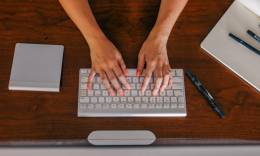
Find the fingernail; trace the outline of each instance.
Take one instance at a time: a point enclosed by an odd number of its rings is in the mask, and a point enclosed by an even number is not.
[[[140,76],[140,70],[138,68],[136,71],[136,76]]]
[[[125,75],[128,76],[129,74],[128,70],[126,68],[125,73]]]
[[[120,96],[124,96],[125,95],[124,92],[120,92]]]

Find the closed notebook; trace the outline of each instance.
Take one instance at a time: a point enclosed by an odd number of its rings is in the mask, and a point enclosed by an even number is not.
[[[17,90],[44,91],[59,92],[60,88],[61,70],[62,66],[63,54],[64,47],[61,45],[48,45],[38,44],[16,43],[15,49],[9,84],[9,90]]]
[[[229,37],[229,32],[234,34],[260,51],[260,44],[250,36],[247,34],[247,30],[251,30],[260,36],[260,28],[259,26],[260,22],[260,18],[257,13],[260,12],[259,0],[236,0],[230,7],[209,34],[204,40],[201,45],[204,50],[226,66],[230,69],[240,77],[251,85],[255,88],[260,92],[260,74],[259,70],[260,64],[260,56],[250,50],[233,39]],[[255,12],[256,9],[259,12]]]

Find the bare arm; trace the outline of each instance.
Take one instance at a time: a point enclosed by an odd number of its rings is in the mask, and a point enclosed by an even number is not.
[[[118,80],[127,88],[131,88],[127,81],[125,77],[127,70],[124,62],[121,55],[117,49],[106,37],[102,31],[97,23],[89,5],[88,0],[59,0],[64,9],[79,29],[88,43],[90,48],[90,52],[92,64],[92,69],[89,75],[88,80],[88,89],[92,89],[92,84],[95,74],[99,74],[104,85],[112,96],[115,95],[115,89],[120,95],[124,94],[120,84]]]
[[[142,47],[139,54],[138,59],[137,75],[140,75],[142,73],[145,63],[146,65],[145,79],[142,88],[142,92],[144,92],[153,73],[156,78],[155,86],[153,90],[153,95],[157,95],[159,91],[161,92],[171,83],[171,79],[169,74],[171,69],[168,58],[167,51],[167,42],[172,29],[178,18],[180,14],[184,8],[188,0],[161,0],[161,4],[158,17],[156,23]]]
[[[104,34],[97,23],[95,18],[93,14],[89,5],[88,0],[59,0],[64,9],[72,20],[76,25],[79,29],[89,44],[91,44],[95,40],[100,38],[101,39],[106,39],[105,35]]]

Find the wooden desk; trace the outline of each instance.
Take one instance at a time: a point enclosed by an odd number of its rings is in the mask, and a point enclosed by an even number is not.
[[[174,28],[168,44],[168,51],[172,67],[179,68],[191,68],[221,104],[227,114],[225,119],[221,120],[210,108],[188,79],[186,78],[186,89],[188,116],[184,118],[77,118],[77,104],[78,76],[79,68],[90,67],[89,49],[82,36],[56,0],[22,0],[0,0],[0,141],[12,140],[51,139],[76,139],[85,138],[92,130],[127,129],[146,129],[151,130],[161,139],[171,138],[188,140],[188,142],[194,139],[202,140],[209,139],[209,143],[216,139],[225,139],[232,143],[234,139],[240,139],[252,142],[256,141],[260,142],[260,94],[230,71],[205,53],[200,47],[201,42],[229,6],[233,0],[190,0]],[[160,1],[156,0],[121,0],[99,1],[91,0],[91,5],[98,21],[104,31],[122,53],[128,67],[137,67],[137,55],[142,44],[154,23],[158,12]],[[54,44],[65,44],[65,51],[62,78],[61,93],[9,91],[8,84],[13,56],[14,47],[16,42],[24,42]]]

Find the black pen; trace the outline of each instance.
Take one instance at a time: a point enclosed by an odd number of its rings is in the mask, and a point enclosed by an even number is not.
[[[247,30],[248,35],[249,35],[253,38],[258,42],[260,43],[260,37],[250,30]]]
[[[260,55],[260,51],[255,48],[249,44],[238,37],[231,33],[229,33],[229,36],[236,41],[246,47],[250,50],[254,52],[259,55]]]
[[[222,118],[224,118],[225,114],[224,113],[221,109],[220,107],[212,96],[208,91],[203,85],[192,72],[191,70],[188,70],[187,69],[186,74],[198,90],[206,99],[211,108]]]

